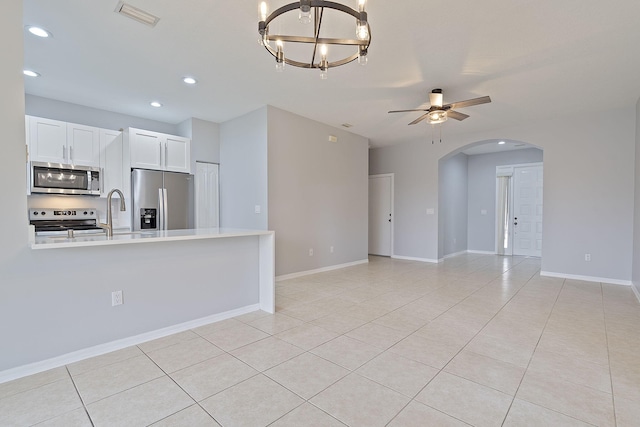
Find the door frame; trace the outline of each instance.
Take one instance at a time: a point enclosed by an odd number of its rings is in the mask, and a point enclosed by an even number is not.
[[[516,168],[540,166],[544,173],[544,162],[535,162],[531,163],[528,163],[496,166],[495,214],[495,230],[494,234],[495,244],[494,248],[496,255],[498,252],[498,235],[497,231],[500,224],[500,220],[498,216],[499,210],[498,202],[499,198],[498,196],[499,190],[497,178],[501,176],[509,176],[512,178],[509,190],[509,201],[510,221],[512,224],[514,215],[513,211],[514,203],[514,187],[515,187],[513,179]],[[514,242],[513,237],[513,229],[509,236],[509,254],[505,253],[504,256],[513,256],[513,246]],[[543,197],[543,206],[544,204],[544,195]],[[543,217],[543,223],[544,221],[544,215]]]
[[[368,179],[375,178],[390,178],[391,217],[390,244],[390,257],[392,258],[395,256],[394,247],[395,212],[394,208],[395,206],[394,192],[395,186],[394,182],[395,178],[395,173],[386,173],[384,174],[379,174],[369,175]],[[370,213],[368,209],[367,218],[367,224],[369,221],[369,215]],[[368,247],[368,241],[369,237],[367,232],[367,249]],[[368,193],[368,201],[370,195]]]

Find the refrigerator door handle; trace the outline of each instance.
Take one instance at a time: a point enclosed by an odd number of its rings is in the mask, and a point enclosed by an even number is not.
[[[168,192],[166,188],[162,189],[163,194],[162,201],[164,205],[163,212],[164,210],[164,219],[163,228],[164,230],[168,230],[168,196]]]
[[[165,208],[163,193],[164,188],[159,188],[158,191],[158,201],[159,207],[158,211],[159,219],[157,227],[158,230],[164,230],[164,221],[165,215],[164,206]]]

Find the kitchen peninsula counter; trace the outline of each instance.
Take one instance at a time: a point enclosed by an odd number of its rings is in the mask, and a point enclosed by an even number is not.
[[[72,238],[62,235],[35,236],[35,241],[31,243],[31,249],[37,250],[48,249],[74,248],[96,246],[121,245],[178,241],[227,238],[250,236],[273,236],[273,231],[224,228],[211,228],[207,229],[197,229],[131,232],[115,232],[111,238],[107,238],[106,234],[101,232],[81,234],[77,234]]]
[[[27,363],[10,371],[0,371],[0,379],[15,378],[142,343],[259,310],[269,313],[275,313],[275,235],[272,230],[204,229],[133,233],[117,233],[110,240],[104,235],[77,235],[73,240],[62,236],[39,236],[30,243],[25,242],[25,254],[35,267],[25,271],[17,271],[9,282],[30,296],[35,283],[43,284],[39,292],[33,292],[32,303],[36,311],[48,310],[47,322],[31,322],[32,337],[24,343],[33,356]],[[43,351],[37,346],[42,342],[56,343]],[[121,292],[122,299],[114,304],[113,292]]]

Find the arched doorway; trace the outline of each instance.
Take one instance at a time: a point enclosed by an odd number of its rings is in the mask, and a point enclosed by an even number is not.
[[[539,147],[520,141],[495,139],[475,142],[459,148],[440,158],[438,164],[438,258],[442,259],[462,253],[474,253],[512,255],[541,256],[542,222],[542,175],[543,153]]]

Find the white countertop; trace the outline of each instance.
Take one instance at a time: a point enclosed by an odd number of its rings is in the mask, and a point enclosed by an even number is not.
[[[72,248],[94,246],[101,246],[146,243],[208,239],[266,235],[275,233],[272,231],[223,228],[211,228],[207,229],[194,229],[159,231],[121,232],[114,231],[112,238],[108,239],[104,233],[88,234],[76,235],[73,239],[66,236],[36,236],[35,241],[31,243],[31,248],[36,250],[45,249]]]

